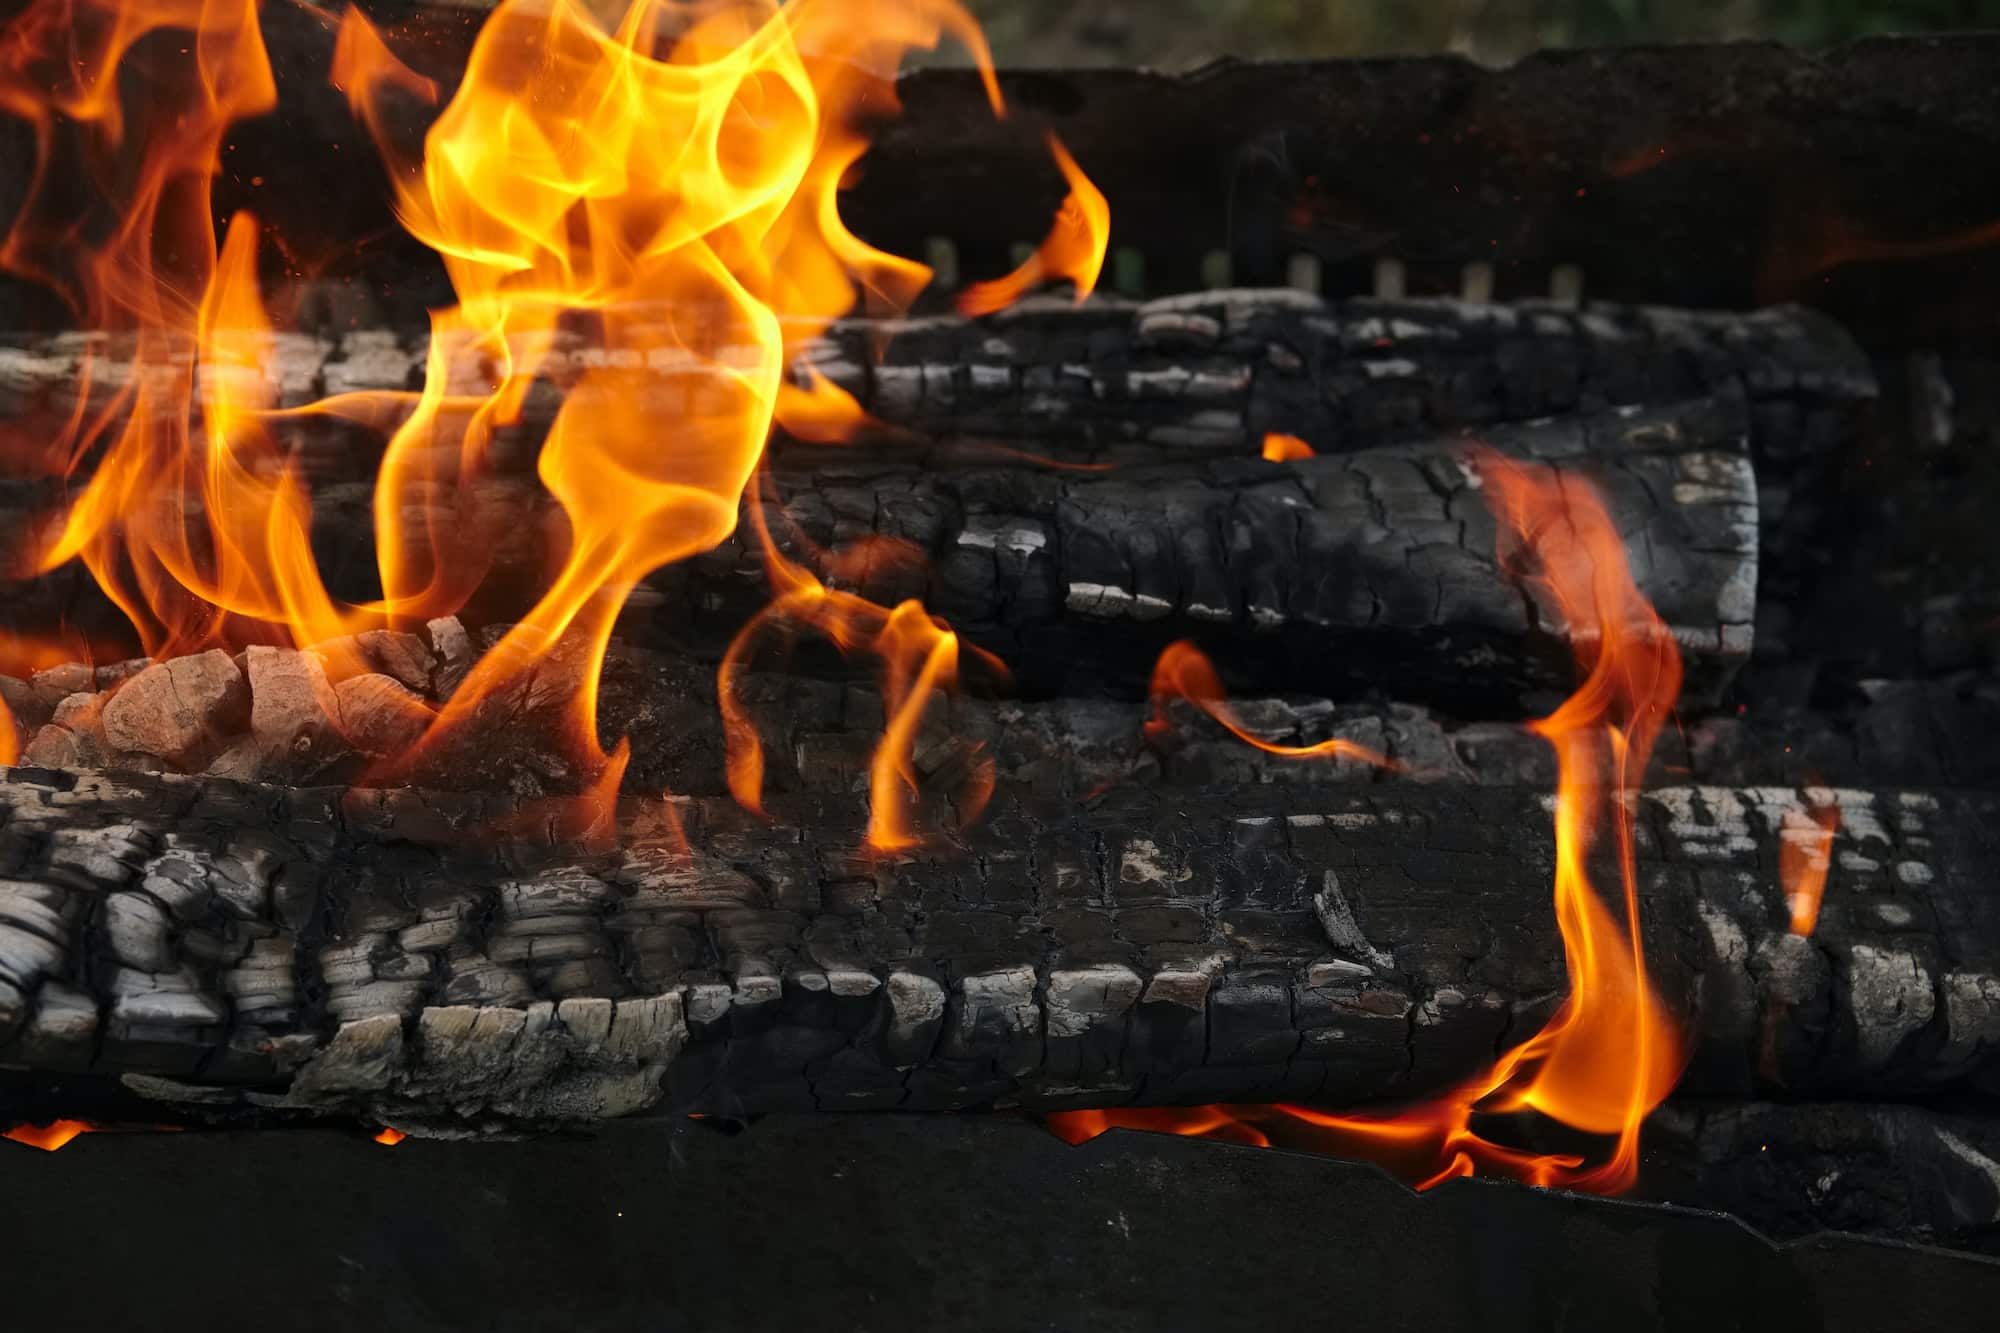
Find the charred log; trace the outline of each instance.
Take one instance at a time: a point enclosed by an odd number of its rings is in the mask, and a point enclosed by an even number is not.
[[[1680,404],[1493,427],[1476,440],[1445,434],[1281,464],[1243,457],[1134,466],[1100,474],[1045,469],[962,448],[870,452],[795,449],[779,455],[772,472],[780,504],[766,520],[783,550],[832,579],[829,556],[884,538],[905,544],[915,559],[876,558],[849,584],[885,606],[913,596],[1007,663],[1023,695],[1140,694],[1160,649],[1191,636],[1215,657],[1234,689],[1351,695],[1393,679],[1402,697],[1474,714],[1518,715],[1566,689],[1573,671],[1562,618],[1524,569],[1503,568],[1473,446],[1558,469],[1598,487],[1627,538],[1636,579],[1684,646],[1692,701],[1714,700],[1751,649],[1757,579],[1759,491],[1745,444],[1753,426],[1744,400],[1733,391]],[[712,660],[771,595],[760,552],[747,524],[717,550],[655,573],[635,602],[624,632]],[[460,517],[469,561],[494,554],[496,588],[531,589],[567,548],[567,524],[532,477],[485,481]],[[314,543],[330,587],[355,602],[377,597],[371,487],[347,482],[315,491]],[[14,613],[86,622],[56,583],[25,592]],[[503,621],[525,609],[525,601],[491,600],[484,610]]]
[[[1579,311],[1546,304],[1496,305],[1357,299],[1337,302],[1279,289],[1203,292],[1140,304],[1100,297],[1082,307],[1037,299],[985,320],[843,321],[805,348],[794,374],[802,380],[809,368],[848,390],[875,418],[928,440],[1001,440],[1073,461],[1136,463],[1253,455],[1264,432],[1297,434],[1321,452],[1345,452],[1443,429],[1477,428],[1634,404],[1664,404],[1730,392],[1747,399],[1759,458],[1791,460],[1837,444],[1878,390],[1868,361],[1837,324],[1790,306],[1743,314],[1597,305]],[[330,394],[419,388],[429,343],[423,332],[372,329],[325,337],[276,336],[266,374],[274,401],[294,407]],[[0,412],[12,417],[69,409],[87,352],[109,353],[89,382],[106,401],[123,383],[118,344],[88,333],[16,338],[0,349]],[[559,344],[524,412],[529,423],[548,420],[569,383],[609,356],[579,330]],[[663,421],[701,391],[709,372],[694,361],[654,366]],[[469,347],[449,360],[452,384],[473,390],[491,371]],[[307,467],[333,472],[367,458],[344,440]]]
[[[1124,794],[1085,808],[1014,789],[938,852],[884,857],[859,848],[852,804],[818,796],[773,802],[774,826],[715,801],[625,802],[616,846],[551,840],[561,820],[514,799],[260,787],[219,781],[14,772],[6,786],[0,893],[0,1063],[55,1079],[63,1070],[127,1076],[168,1101],[346,1113],[422,1125],[568,1122],[660,1106],[739,1112],[790,1106],[923,1108],[1316,1098],[1341,1103],[1414,1096],[1464,1077],[1551,1013],[1566,983],[1549,901],[1552,853],[1544,794],[1514,788],[1380,787],[1274,800],[1271,792]],[[1895,1095],[1993,1087],[2000,1032],[2000,908],[1989,893],[2000,797],[1836,791],[1844,819],[1817,935],[1791,936],[1775,876],[1780,828],[1795,792],[1681,787],[1647,795],[1641,809],[1642,886],[1655,978],[1693,1037],[1687,1094]]]

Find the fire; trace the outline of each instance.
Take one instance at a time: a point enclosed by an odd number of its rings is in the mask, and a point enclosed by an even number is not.
[[[503,522],[480,498],[496,431],[518,422],[531,387],[551,380],[565,390],[538,454],[538,477],[568,522],[567,547],[533,604],[440,709],[421,742],[370,779],[405,777],[514,712],[506,699],[558,675],[565,705],[550,742],[602,785],[623,767],[597,736],[596,683],[616,614],[641,577],[730,537],[775,422],[808,440],[842,440],[867,423],[853,399],[823,378],[788,379],[797,351],[858,302],[872,313],[902,312],[931,279],[927,267],[866,245],[841,222],[837,191],[868,145],[865,124],[896,108],[894,73],[904,52],[952,37],[972,51],[996,116],[1006,111],[979,27],[954,0],[732,0],[700,6],[637,0],[608,16],[578,0],[502,0],[482,25],[461,80],[417,144],[405,141],[397,112],[438,103],[437,85],[406,68],[357,9],[341,18],[330,76],[381,151],[400,223],[441,256],[458,303],[436,312],[421,390],[348,395],[278,411],[266,380],[274,331],[257,284],[258,221],[239,211],[218,243],[208,192],[230,127],[277,104],[254,0],[33,0],[0,48],[0,108],[31,123],[39,140],[38,170],[0,261],[68,293],[82,325],[121,337],[92,363],[54,456],[63,471],[97,460],[76,498],[29,545],[34,569],[83,560],[155,657],[253,643],[320,647],[366,629],[414,627],[460,610],[484,585]],[[881,660],[890,709],[873,780],[872,842],[885,849],[911,845],[909,746],[933,694],[955,682],[962,647],[916,602],[888,609],[831,588],[767,550],[775,603],[742,632],[745,645],[778,623],[808,624]],[[328,595],[310,552],[310,496],[271,429],[286,417],[328,413],[389,434],[373,498],[381,601],[348,606]],[[1049,140],[1071,194],[1028,274],[984,287],[979,300],[992,310],[1045,278],[1066,277],[1086,296],[1104,259],[1109,207],[1067,152]],[[76,140],[97,191],[86,227],[61,191]],[[757,759],[733,716],[732,787],[755,805]],[[130,118],[121,85],[149,79],[146,116]],[[562,349],[578,333],[592,348],[578,365]],[[333,676],[363,669],[334,655]]]
[[[1816,802],[1806,810],[1787,810],[1781,818],[1780,839],[1779,882],[1784,893],[1793,935],[1808,936],[1815,930],[1831,860],[1830,846],[1839,826],[1839,807],[1830,800]]]
[[[1563,1007],[1535,1036],[1504,1054],[1488,1071],[1449,1092],[1391,1115],[1336,1115],[1301,1106],[1169,1108],[1060,1113],[1049,1118],[1057,1133],[1075,1142],[1117,1125],[1254,1142],[1306,1140],[1331,1151],[1377,1158],[1420,1188],[1484,1170],[1537,1184],[1615,1193],[1635,1182],[1640,1125],[1676,1082],[1684,1059],[1680,1041],[1648,979],[1641,939],[1633,816],[1636,794],[1654,743],[1678,694],[1682,667],[1673,637],[1633,583],[1619,536],[1599,497],[1590,491],[1482,452],[1472,461],[1502,523],[1503,558],[1529,560],[1569,626],[1584,681],[1562,706],[1530,727],[1557,752],[1555,904],[1570,986]],[[1527,1151],[1488,1139],[1474,1126],[1475,1115],[1530,1112],[1612,1142],[1603,1160]],[[1218,700],[1220,691],[1203,660],[1177,645],[1162,660],[1161,670]],[[1593,853],[1606,843],[1621,885],[1615,913],[1592,877]]]
[[[72,1120],[56,1120],[45,1125],[19,1124],[0,1133],[2,1138],[51,1152],[57,1151],[81,1135],[92,1132],[94,1127],[87,1122]]]
[[[1050,133],[1047,147],[1070,188],[1043,243],[1021,266],[1003,278],[972,285],[962,292],[957,301],[960,312],[977,317],[1008,307],[1042,282],[1068,278],[1074,285],[1076,301],[1081,304],[1094,288],[1105,257],[1109,232],[1109,206],[1104,194],[1086,177],[1058,138]]]
[[[1266,741],[1250,732],[1231,708],[1224,689],[1209,659],[1189,640],[1180,640],[1169,645],[1155,664],[1150,690],[1152,710],[1145,725],[1146,735],[1157,738],[1167,733],[1172,725],[1166,711],[1171,699],[1184,699],[1201,709],[1236,737],[1258,749],[1280,757],[1296,759],[1325,758],[1346,759],[1393,771],[1401,766],[1384,754],[1339,737],[1304,746],[1282,745]]]
[[[1264,438],[1262,449],[1262,459],[1272,462],[1298,461],[1315,457],[1317,453],[1309,444],[1295,436],[1279,433],[1269,433]]]
[[[731,792],[743,807],[762,814],[763,742],[738,695],[740,677],[760,639],[808,628],[821,632],[844,652],[865,652],[880,660],[887,727],[870,763],[869,846],[883,852],[906,850],[922,843],[912,813],[919,782],[911,760],[917,733],[935,693],[958,685],[961,642],[951,630],[912,599],[889,610],[857,595],[832,588],[779,552],[760,504],[749,509],[776,598],[737,633],[718,672],[718,691],[725,728],[727,774]],[[992,759],[966,746],[970,775],[958,803],[960,822],[970,822],[982,812],[995,780]],[[919,559],[921,554],[905,544],[885,542],[825,557],[837,573],[876,560]],[[1006,673],[997,658],[973,648],[981,663],[999,677]]]
[[[373,1142],[386,1146],[394,1146],[401,1143],[408,1137],[406,1133],[392,1127],[384,1127],[371,1137]]]

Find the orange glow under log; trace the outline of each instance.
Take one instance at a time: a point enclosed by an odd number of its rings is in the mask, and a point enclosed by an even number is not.
[[[1049,152],[1071,188],[1061,205],[1043,242],[1021,266],[1003,278],[972,284],[959,294],[956,307],[966,315],[979,316],[1006,309],[1042,283],[1064,279],[1074,283],[1076,303],[1081,304],[1095,288],[1108,246],[1110,220],[1108,203],[1101,191],[1090,181],[1053,132],[1046,139]]]
[[[0,1133],[0,1137],[29,1146],[52,1152],[59,1150],[79,1136],[93,1131],[95,1127],[86,1122],[71,1120],[55,1120],[46,1125],[17,1125]]]
[[[1640,1126],[1676,1082],[1684,1061],[1683,1043],[1648,979],[1641,937],[1632,811],[1651,749],[1679,693],[1682,666],[1673,637],[1633,582],[1617,530],[1595,492],[1481,450],[1469,460],[1500,521],[1502,561],[1543,584],[1570,626],[1583,682],[1556,712],[1530,725],[1557,754],[1555,905],[1570,987],[1563,1006],[1540,1031],[1460,1087],[1391,1115],[1340,1115],[1300,1106],[1156,1108],[1061,1113],[1048,1118],[1053,1130],[1074,1143],[1117,1125],[1267,1145],[1279,1134],[1289,1143],[1378,1160],[1418,1189],[1477,1172],[1538,1184],[1617,1194],[1636,1180]],[[1530,1111],[1610,1143],[1602,1158],[1531,1152],[1486,1138],[1472,1125],[1476,1114]],[[1227,716],[1220,687],[1204,657],[1177,643],[1163,655],[1154,690],[1192,698],[1252,742]],[[1611,903],[1595,884],[1594,866],[1609,861],[1620,886]]]
[[[1827,799],[1803,811],[1787,810],[1780,821],[1779,879],[1789,912],[1791,933],[1809,937],[1816,927],[1831,861],[1831,844],[1840,822],[1838,805]]]
[[[401,1143],[408,1137],[406,1133],[392,1127],[382,1127],[372,1138],[372,1142],[386,1146],[394,1146]]]
[[[1277,462],[1297,461],[1316,457],[1316,451],[1308,444],[1294,435],[1271,433],[1265,436],[1262,447],[1262,456],[1266,461]]]

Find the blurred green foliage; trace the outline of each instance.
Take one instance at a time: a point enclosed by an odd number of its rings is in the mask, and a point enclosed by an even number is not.
[[[1536,48],[1683,41],[1770,39],[1805,45],[1822,45],[1871,34],[2000,27],[2000,0],[1087,0],[970,0],[1003,65],[1141,64],[1174,69],[1222,56],[1287,58],[1456,51],[1485,61],[1507,61]]]

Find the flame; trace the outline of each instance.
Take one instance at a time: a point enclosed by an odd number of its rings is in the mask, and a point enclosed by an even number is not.
[[[1270,433],[1265,436],[1262,448],[1262,456],[1266,461],[1277,462],[1296,461],[1316,457],[1316,451],[1302,439],[1288,434]]]
[[[936,693],[957,686],[961,643],[956,634],[912,599],[888,609],[854,594],[825,586],[813,573],[782,555],[769,530],[764,505],[748,508],[776,597],[735,636],[718,673],[718,693],[725,730],[727,778],[731,793],[742,806],[761,815],[764,762],[761,737],[740,698],[741,676],[761,639],[774,634],[789,637],[802,627],[817,630],[845,653],[864,652],[879,659],[887,725],[870,761],[868,845],[880,852],[905,850],[922,844],[913,816],[919,781],[912,757],[919,728]],[[960,746],[970,770],[958,803],[961,824],[981,814],[994,786],[994,761],[975,747]],[[918,553],[902,544],[882,543],[829,557],[837,573],[873,560],[915,558]],[[999,676],[1006,674],[998,659],[974,649],[982,663]]]
[[[372,1136],[372,1142],[386,1146],[394,1146],[401,1143],[408,1137],[405,1132],[394,1128],[385,1126]]]
[[[1640,931],[1633,814],[1637,791],[1655,740],[1678,694],[1682,667],[1673,637],[1633,583],[1616,528],[1595,492],[1481,451],[1473,460],[1501,521],[1503,558],[1529,559],[1566,621],[1585,680],[1562,706],[1530,727],[1557,751],[1555,906],[1569,978],[1569,995],[1549,1023],[1478,1077],[1445,1094],[1390,1115],[1338,1115],[1300,1106],[1169,1108],[1060,1113],[1049,1118],[1055,1132],[1075,1142],[1116,1125],[1258,1142],[1302,1137],[1332,1151],[1375,1157],[1420,1188],[1483,1170],[1538,1184],[1616,1193],[1635,1181],[1640,1125],[1676,1082],[1684,1060],[1681,1042],[1647,976]],[[1608,1155],[1592,1164],[1579,1155],[1528,1152],[1484,1137],[1473,1124],[1475,1115],[1527,1111],[1612,1141]],[[1221,691],[1204,659],[1175,644],[1156,672],[1214,711]],[[1616,915],[1593,882],[1592,853],[1606,840],[1622,885]]]
[[[973,316],[989,314],[1013,305],[1033,288],[1049,280],[1068,279],[1074,284],[1076,302],[1081,305],[1094,289],[1104,261],[1109,235],[1109,205],[1104,195],[1083,172],[1053,132],[1045,140],[1050,153],[1070,187],[1042,244],[1021,266],[1003,278],[974,284],[960,293],[956,305],[962,313]]]
[[[1831,844],[1840,822],[1839,807],[1830,800],[1818,801],[1805,810],[1787,809],[1780,820],[1779,879],[1789,912],[1791,933],[1807,937],[1815,930],[1831,860]]]
[[[50,1152],[57,1151],[82,1134],[93,1132],[95,1127],[87,1122],[72,1120],[56,1120],[45,1125],[19,1124],[0,1133],[0,1137]]]
[[[371,782],[412,774],[519,716],[521,698],[562,698],[551,741],[591,787],[559,820],[598,830],[625,762],[597,736],[597,680],[615,616],[641,577],[729,537],[774,423],[810,440],[847,439],[867,421],[851,397],[822,377],[786,378],[799,350],[858,302],[874,314],[904,311],[931,278],[927,267],[867,246],[841,222],[837,193],[868,146],[864,126],[897,107],[893,75],[904,51],[954,37],[972,52],[994,114],[1006,112],[981,31],[955,0],[737,0],[698,5],[636,0],[605,17],[579,0],[503,0],[483,22],[461,80],[416,144],[398,130],[410,105],[436,107],[440,89],[402,63],[358,9],[341,17],[330,77],[382,154],[400,223],[442,258],[457,303],[435,313],[421,390],[347,394],[280,411],[266,380],[275,334],[257,285],[258,222],[233,215],[219,244],[208,194],[230,126],[277,103],[254,0],[33,0],[0,47],[0,108],[30,121],[39,139],[36,175],[0,261],[70,293],[83,324],[130,338],[91,364],[54,458],[62,471],[95,460],[89,482],[33,545],[37,571],[82,559],[155,656],[262,642],[306,646],[455,613],[486,586],[506,515],[482,497],[496,431],[516,423],[533,386],[551,380],[565,392],[538,453],[538,477],[567,520],[567,547],[519,622],[473,668],[410,751],[378,765]],[[889,715],[871,779],[871,841],[885,851],[913,844],[914,741],[932,695],[956,682],[963,647],[915,601],[888,609],[832,588],[767,549],[775,602],[744,629],[723,681],[773,625],[808,625],[881,660]],[[357,607],[329,597],[311,555],[306,486],[270,433],[275,420],[320,413],[388,432],[373,501],[382,599]],[[1053,138],[1049,144],[1072,193],[1039,259],[1041,277],[1068,276],[1082,299],[1100,268],[1109,221],[1103,198]],[[60,189],[66,135],[83,143],[106,226],[83,227]],[[755,805],[761,759],[732,714],[732,787]],[[121,83],[157,80],[143,119],[128,120]],[[976,811],[991,770],[974,759],[960,810]],[[161,29],[185,34],[180,61],[140,42]],[[366,668],[336,659],[334,676]]]
[[[1169,733],[1172,725],[1166,708],[1173,699],[1185,699],[1202,710],[1239,739],[1266,753],[1293,759],[1327,758],[1348,759],[1388,770],[1400,770],[1401,765],[1384,754],[1349,740],[1334,738],[1304,746],[1283,745],[1269,742],[1251,733],[1229,705],[1225,692],[1211,662],[1190,640],[1179,640],[1169,645],[1156,662],[1150,688],[1152,708],[1144,727],[1147,736],[1157,739]]]

